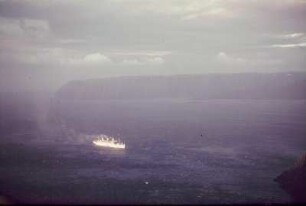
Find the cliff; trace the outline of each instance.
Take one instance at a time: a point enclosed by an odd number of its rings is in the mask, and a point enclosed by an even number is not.
[[[276,180],[284,190],[288,192],[292,197],[295,203],[306,203],[306,154],[304,154],[295,164],[291,169],[285,171],[280,175],[276,178]]]
[[[166,76],[152,76],[130,77],[118,77],[77,81],[72,81],[60,88],[56,95],[59,99],[78,100],[98,100],[121,99],[156,99],[160,98],[183,99],[306,99],[306,73],[253,73],[229,74],[186,75]]]

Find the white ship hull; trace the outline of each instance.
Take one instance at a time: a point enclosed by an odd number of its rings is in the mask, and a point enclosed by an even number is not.
[[[94,145],[102,147],[107,147],[117,149],[125,149],[125,144],[123,143],[118,142],[113,139],[115,138],[104,138],[104,137],[103,135],[101,139],[94,140],[93,143]]]

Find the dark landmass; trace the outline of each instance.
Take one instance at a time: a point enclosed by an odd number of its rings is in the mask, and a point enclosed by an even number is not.
[[[294,72],[292,73],[260,73],[226,74],[187,75],[165,76],[120,77],[77,81],[72,81],[63,86],[57,93],[57,97],[61,99],[72,100],[98,100],[121,99],[212,99],[306,99],[306,73],[302,72]]]
[[[280,175],[276,178],[276,180],[284,190],[288,192],[292,197],[295,203],[306,203],[306,154],[304,154],[295,164],[293,168],[290,169],[285,171]]]

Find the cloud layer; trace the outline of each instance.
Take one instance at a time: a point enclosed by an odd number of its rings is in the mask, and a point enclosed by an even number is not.
[[[156,75],[225,72],[250,72],[301,71],[305,70],[306,62],[305,54],[306,44],[306,0],[252,0],[248,1],[242,0],[166,0],[102,0],[83,1],[79,0],[0,0],[0,60],[1,88],[9,89],[13,85],[25,85],[35,87],[42,84],[47,88],[55,88],[64,82],[73,79],[98,78],[107,76],[134,75]]]

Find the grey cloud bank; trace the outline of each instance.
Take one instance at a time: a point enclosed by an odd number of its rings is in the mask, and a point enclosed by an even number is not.
[[[1,0],[0,5],[0,70],[1,80],[0,85],[2,91],[11,90],[55,89],[67,81],[77,79],[99,78],[109,76],[148,75],[197,74],[213,73],[268,72],[305,71],[306,27],[304,19],[306,19],[306,1],[296,0],[279,0],[257,1],[231,0],[227,1],[215,0],[202,1],[192,0],[185,1],[173,0],[164,1],[160,0],[136,1],[107,0],[103,1],[57,1],[13,0],[9,1]]]

